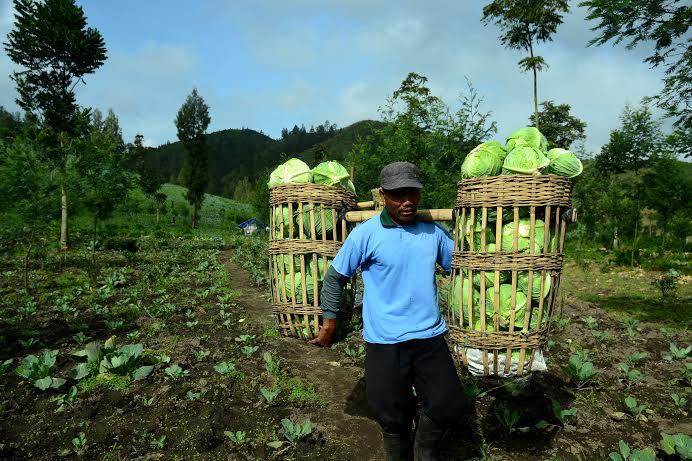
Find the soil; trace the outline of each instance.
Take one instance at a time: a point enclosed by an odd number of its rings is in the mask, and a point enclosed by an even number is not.
[[[357,347],[362,341],[357,334],[329,349],[318,348],[298,339],[267,336],[274,322],[265,287],[254,286],[251,277],[231,259],[229,249],[219,253],[220,262],[231,275],[231,287],[235,293],[229,329],[222,326],[213,298],[189,305],[198,323],[190,328],[182,311],[167,320],[165,331],[129,341],[120,334],[121,343],[142,342],[149,353],[164,353],[190,374],[180,379],[169,379],[163,371],[169,364],[156,364],[153,374],[122,389],[99,389],[78,394],[76,402],[57,414],[58,404],[49,399],[68,390],[41,392],[11,371],[27,353],[16,341],[27,336],[26,330],[5,326],[2,359],[15,358],[14,364],[0,379],[0,460],[107,459],[172,459],[239,460],[287,459],[306,460],[384,460],[384,453],[378,424],[372,418],[365,397],[363,359],[353,359],[344,352],[346,344]],[[623,323],[595,305],[566,296],[561,313],[571,321],[563,331],[553,333],[554,347],[546,353],[548,370],[507,387],[506,382],[473,378],[460,369],[461,381],[469,388],[474,385],[488,392],[475,400],[473,408],[447,433],[440,447],[440,459],[553,460],[585,461],[606,459],[622,438],[633,447],[657,447],[661,432],[692,434],[689,403],[681,409],[674,405],[671,392],[691,399],[689,382],[676,379],[685,362],[664,360],[671,340],[682,346],[690,344],[690,333],[678,332],[664,338],[658,324],[640,323],[633,338],[626,337]],[[32,328],[41,345],[29,351],[38,353],[43,348],[60,349],[57,375],[65,377],[74,363],[67,353],[77,348],[71,337],[76,331],[56,314],[37,315]],[[276,354],[286,379],[293,377],[313,386],[320,399],[301,403],[289,400],[285,389],[272,405],[265,402],[258,389],[271,387],[276,380],[265,370],[264,352]],[[596,382],[584,389],[575,389],[562,368],[578,343],[592,351],[594,365],[600,372]],[[273,439],[282,440],[281,419],[311,420],[313,433],[304,440],[275,449],[266,445]],[[627,387],[617,366],[628,352],[645,351],[649,355],[638,368],[643,372],[643,382]],[[86,315],[82,320],[90,339],[106,340],[110,335],[96,319]],[[600,345],[580,319],[591,315],[599,320],[599,331],[608,332],[613,339]],[[641,420],[625,414],[624,398],[630,394],[648,406]],[[577,409],[576,419],[563,425],[553,414],[552,400]],[[231,359],[244,376],[239,378],[224,377],[212,369],[214,364]],[[234,339],[242,334],[256,335],[252,343],[260,349],[248,358],[241,353],[242,344]],[[506,409],[519,411],[519,420],[510,433],[496,416]],[[240,445],[230,442],[223,431],[246,431],[249,441]],[[83,454],[76,455],[71,441],[82,431],[88,437]],[[202,349],[212,352],[204,361],[197,361],[192,352]],[[139,318],[136,325],[141,331],[152,327],[150,319]],[[203,393],[197,400],[187,400],[187,391]],[[542,430],[535,427],[540,420],[549,423]],[[148,407],[143,399],[154,399]]]

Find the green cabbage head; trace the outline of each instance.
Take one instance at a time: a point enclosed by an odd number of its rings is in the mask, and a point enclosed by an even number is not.
[[[540,272],[534,272],[532,279],[532,299],[537,300],[548,295],[551,285],[551,276],[546,272],[544,279],[544,287],[541,297],[541,276]],[[517,283],[518,288],[523,292],[528,295],[528,272],[523,271],[518,274]]]
[[[271,173],[268,183],[269,188],[282,184],[293,184],[312,183],[313,179],[312,173],[308,165],[299,159],[295,158],[292,158],[280,165]]]
[[[355,189],[352,182],[350,180],[350,176],[346,168],[336,161],[327,161],[321,163],[312,169],[313,180],[315,184],[322,184],[332,186],[338,186],[344,189],[355,193]]]
[[[485,271],[485,288],[494,286],[495,272],[493,271]],[[499,276],[499,280],[501,284],[507,282],[511,276],[509,271],[500,271]],[[473,276],[473,283],[475,287],[480,289],[480,284],[481,278],[480,271],[476,271]]]
[[[302,280],[300,272],[294,273],[293,282],[295,285],[295,302],[298,304],[303,304],[302,284]],[[313,279],[309,272],[306,276],[307,304],[310,304],[313,300]],[[285,278],[287,301],[292,302],[291,292],[292,288],[291,281],[292,280],[290,274],[286,274]]]
[[[545,137],[536,127],[525,127],[515,131],[507,138],[506,147],[507,152],[510,152],[517,147],[523,146],[527,146],[535,148],[545,152],[547,151],[548,143]]]
[[[314,206],[314,218],[316,233],[316,239],[321,239],[322,235],[322,228],[324,227],[328,238],[331,238],[331,234],[333,229],[333,212],[331,208],[325,207],[325,223],[322,222],[321,213],[322,206],[318,204]],[[307,238],[311,238],[310,225],[310,210],[313,208],[309,205],[303,205],[303,230]]]
[[[455,277],[449,300],[449,307],[458,313],[461,305],[463,308],[463,315],[464,319],[467,319],[469,290],[472,290],[472,302],[474,313],[474,317],[477,317],[480,295],[478,291],[474,289],[472,283],[469,283],[468,278],[463,278],[463,283],[461,283],[461,277]],[[460,284],[462,287],[462,298],[460,303],[460,296],[459,292]]]
[[[479,145],[470,152],[463,161],[461,168],[461,174],[462,178],[472,178],[486,176],[495,176],[499,174],[501,170],[503,160],[506,154],[504,150],[500,144],[494,141],[489,141]]]
[[[550,161],[543,153],[540,149],[528,146],[519,146],[509,152],[504,161],[502,169],[503,174],[524,174],[535,175],[540,174],[540,170],[549,165]]]
[[[521,253],[528,253],[530,249],[530,219],[519,219],[518,226],[518,237],[517,250]],[[513,252],[514,226],[513,221],[502,226],[502,241],[501,243],[502,251],[509,252]],[[545,225],[542,220],[536,219],[534,226],[534,252],[537,253],[543,252]]]
[[[470,246],[471,240],[471,232],[473,231],[474,252],[481,252],[482,220],[482,216],[477,215],[474,217],[475,225],[472,225],[470,216],[467,216],[466,221],[465,234],[466,240]],[[486,248],[486,252],[490,252],[494,252],[495,235],[493,231],[493,226],[490,222],[486,222],[485,236]],[[489,249],[490,244],[493,244],[492,251]]]
[[[552,148],[547,153],[547,157],[549,158],[550,162],[546,171],[557,175],[572,178],[577,176],[583,172],[583,165],[573,152],[559,148]]]
[[[499,287],[499,306],[498,311],[500,328],[507,329],[509,326],[511,311],[511,300],[512,288],[511,284],[501,284]],[[516,296],[515,323],[515,330],[520,329],[523,325],[524,318],[527,299],[526,295],[522,291],[517,291]],[[495,287],[491,287],[486,290],[486,315],[487,321],[492,322],[494,313],[494,293]]]

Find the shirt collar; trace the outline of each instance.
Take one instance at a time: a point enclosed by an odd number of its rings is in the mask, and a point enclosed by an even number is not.
[[[380,220],[383,227],[387,228],[398,227],[402,227],[402,226],[393,221],[386,208],[383,208],[380,214]]]

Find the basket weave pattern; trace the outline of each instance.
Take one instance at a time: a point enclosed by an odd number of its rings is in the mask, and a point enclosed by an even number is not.
[[[272,297],[272,311],[282,335],[305,339],[311,339],[317,336],[321,323],[322,311],[319,306],[319,283],[326,273],[332,258],[336,255],[347,235],[347,226],[343,215],[344,211],[356,209],[356,195],[340,188],[316,184],[283,184],[270,189],[269,279]]]
[[[560,214],[570,206],[572,185],[569,180],[555,175],[535,176],[514,175],[478,178],[463,180],[458,184],[454,229],[454,251],[452,259],[452,279],[446,316],[457,360],[468,366],[466,348],[480,349],[482,353],[483,371],[485,375],[499,375],[499,354],[505,355],[503,374],[509,373],[512,359],[517,366],[517,374],[521,375],[531,368],[535,351],[547,341],[554,312],[554,306],[562,269],[565,232],[565,223]],[[504,310],[501,306],[501,291],[505,300]]]

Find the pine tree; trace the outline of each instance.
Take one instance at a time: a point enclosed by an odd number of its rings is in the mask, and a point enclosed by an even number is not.
[[[208,170],[208,158],[205,134],[210,121],[209,108],[195,87],[178,112],[175,121],[179,140],[184,144],[186,152],[182,173],[182,181],[187,189],[186,198],[193,208],[192,217],[192,227],[196,228],[198,219],[198,212],[202,205],[209,179]]]

